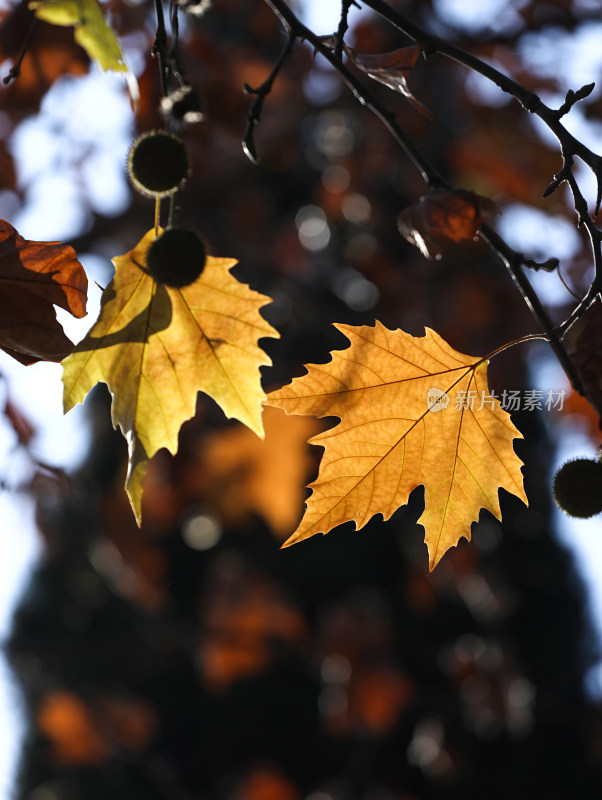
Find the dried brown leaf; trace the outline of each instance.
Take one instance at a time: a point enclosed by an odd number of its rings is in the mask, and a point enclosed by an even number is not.
[[[69,246],[54,242],[37,242],[25,240],[7,221],[0,220],[0,348],[23,364],[31,364],[41,360],[60,361],[73,350],[73,344],[64,333],[56,317],[54,305],[59,306],[79,318],[86,314],[87,279],[83,268],[77,259],[74,250]]]
[[[412,244],[419,248],[426,258],[440,258],[445,245],[451,242],[460,243],[474,240],[485,215],[497,214],[497,208],[493,202],[470,191],[460,190],[454,192],[443,189],[437,189],[424,196],[416,203],[403,210],[398,217],[398,227],[402,235]]]
[[[430,120],[434,119],[432,115],[414,96],[410,90],[406,80],[414,66],[421,51],[417,44],[409,47],[400,48],[390,52],[379,54],[358,54],[352,48],[345,46],[345,53],[355,66],[373,79],[383,84],[389,88],[405,96],[413,106]]]

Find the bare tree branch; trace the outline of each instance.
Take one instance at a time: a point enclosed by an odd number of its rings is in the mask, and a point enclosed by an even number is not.
[[[331,65],[361,104],[374,113],[386,126],[421,174],[426,184],[431,188],[441,188],[451,191],[452,187],[423,154],[397,121],[393,112],[381,103],[359,79],[338,59],[333,51],[335,37],[319,37],[299,20],[284,0],[264,0],[274,12],[290,35],[308,41]],[[533,288],[522,271],[522,265],[526,262],[524,256],[514,250],[488,225],[482,224],[479,231],[483,239],[497,254],[506,266],[515,285],[549,341],[553,350],[575,389],[581,392],[581,381],[561,340],[561,331],[557,331]],[[543,105],[538,97],[479,60],[443,42],[410,23],[406,32],[427,52],[442,52],[446,55],[457,52],[458,56],[467,57],[462,62],[491,78],[502,88],[516,96],[527,110],[534,111]],[[381,0],[365,0],[367,4],[389,19],[389,11],[396,21],[398,14]],[[580,149],[591,156],[592,164],[599,158],[575,140],[575,150]],[[573,143],[573,137],[567,132],[566,146]],[[565,130],[555,118],[554,126]],[[401,24],[393,23],[402,30]],[[555,113],[548,109],[551,117]],[[405,18],[400,18],[405,25]]]

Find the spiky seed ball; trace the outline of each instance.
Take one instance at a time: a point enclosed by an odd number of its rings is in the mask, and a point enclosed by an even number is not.
[[[187,178],[190,167],[185,145],[178,137],[165,131],[151,131],[141,135],[133,144],[130,149],[127,161],[128,172],[133,185],[141,194],[152,197],[161,197],[169,195],[175,192]]]
[[[588,518],[602,512],[602,463],[586,458],[579,458],[567,462],[558,470],[554,478],[553,487],[553,493],[555,501],[559,508],[572,517]]]
[[[177,228],[167,230],[154,240],[147,253],[147,269],[150,275],[158,282],[173,288],[182,288],[191,284],[199,277],[204,268],[206,260],[205,246],[197,234],[193,231]]]

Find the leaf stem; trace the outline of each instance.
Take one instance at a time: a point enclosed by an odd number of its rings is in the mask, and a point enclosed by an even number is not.
[[[155,200],[154,228],[155,238],[157,238],[158,234],[159,225],[160,219],[160,197],[157,196]]]
[[[565,279],[559,267],[557,270],[557,274],[560,281],[564,287],[574,299],[580,301],[579,297],[571,288]]]
[[[479,234],[499,256],[506,265],[512,279],[530,310],[541,326],[545,335],[553,351],[575,390],[582,394],[583,392],[581,380],[567,351],[562,342],[560,332],[556,330],[541,302],[522,269],[522,255],[513,250],[495,231],[487,225],[480,225]]]
[[[530,341],[539,340],[549,341],[547,335],[543,334],[527,334],[502,345],[492,351],[487,355],[481,359],[480,364],[488,361],[495,356],[516,345]]]

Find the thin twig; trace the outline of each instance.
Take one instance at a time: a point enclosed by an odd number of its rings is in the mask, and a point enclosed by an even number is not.
[[[280,70],[293,48],[297,36],[298,35],[286,26],[288,38],[286,43],[272,69],[268,77],[259,87],[254,88],[245,83],[245,92],[250,95],[257,95],[251,107],[247,120],[247,127],[242,142],[244,151],[248,158],[254,163],[258,163],[258,158],[254,140],[254,129],[256,125],[260,120],[264,101],[266,97],[271,91],[275,80]]]
[[[166,97],[168,94],[168,71],[166,55],[167,51],[167,38],[162,0],[154,0],[157,22],[157,26],[154,43],[151,52],[151,56],[157,56],[158,59],[161,89],[162,96]]]
[[[565,162],[567,166],[567,173],[566,180],[572,192],[574,207],[578,215],[578,227],[584,226],[588,234],[594,258],[595,273],[594,282],[598,292],[602,287],[602,252],[601,248],[602,240],[602,233],[595,223],[589,212],[587,203],[582,193],[572,170],[572,157],[566,157]]]
[[[555,328],[547,313],[522,270],[522,256],[507,245],[497,232],[485,224],[481,224],[479,234],[499,256],[505,263],[512,278],[532,313],[543,329],[552,349],[576,391],[583,394],[581,380],[566,349],[562,343],[560,334]]]
[[[600,290],[594,281],[591,285],[586,294],[580,301],[567,318],[558,327],[559,334],[563,338],[572,325],[584,314],[600,294]]]
[[[578,301],[582,300],[571,288],[568,283],[564,277],[559,267],[557,270],[557,274],[560,281],[564,287],[571,296]]]
[[[341,15],[338,28],[336,35],[335,57],[340,61],[342,60],[344,43],[344,37],[348,29],[348,16],[351,5],[356,5],[354,0],[341,0]]]
[[[172,76],[176,77],[181,86],[189,84],[188,83],[180,58],[179,33],[179,17],[178,13],[181,9],[180,4],[174,0],[170,0],[171,42],[167,56],[171,71]]]
[[[179,26],[178,5],[174,0],[170,0],[170,9],[171,41],[168,53],[168,59],[177,66],[178,62]]]
[[[35,16],[31,22],[28,29],[19,54],[15,63],[6,76],[2,80],[3,84],[7,85],[17,78],[19,76],[23,60],[31,43],[34,34],[38,26],[39,19]]]
[[[594,278],[586,294],[579,302],[568,317],[558,328],[559,334],[563,337],[572,325],[589,307],[596,297],[602,290],[602,234],[589,212],[587,204],[572,170],[573,164],[573,158],[569,155],[563,155],[563,168],[554,178],[553,182],[547,190],[548,194],[555,190],[566,180],[572,193],[574,207],[577,213],[578,227],[584,227],[588,234],[593,255],[595,271]]]

